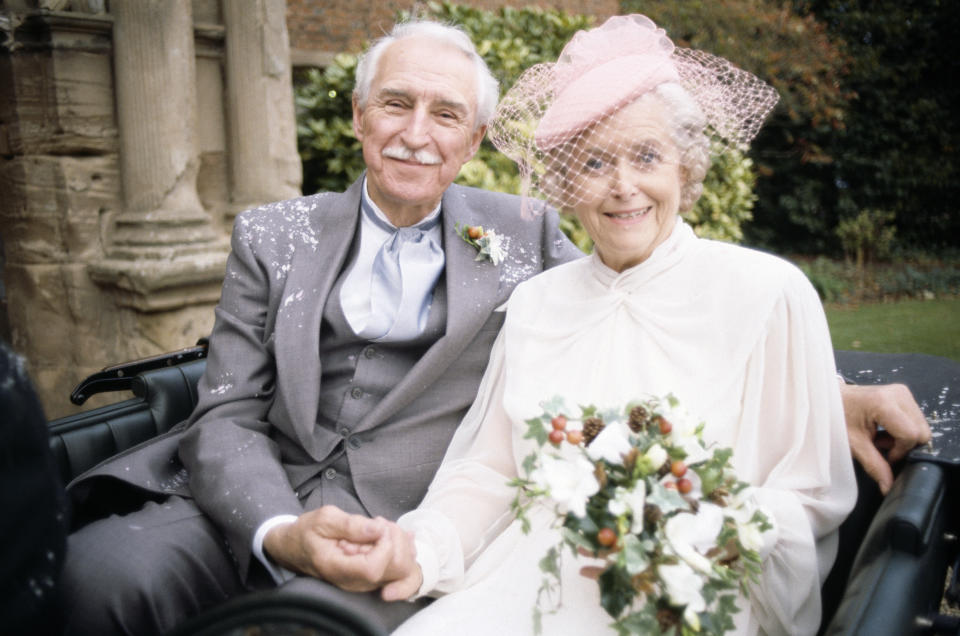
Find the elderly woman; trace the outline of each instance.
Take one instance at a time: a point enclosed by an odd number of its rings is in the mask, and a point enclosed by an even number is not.
[[[530,196],[536,190],[557,208],[576,215],[595,243],[595,254],[541,274],[516,288],[476,401],[461,426],[422,505],[397,522],[416,536],[419,594],[442,597],[401,627],[399,634],[533,632],[532,612],[542,576],[538,564],[553,540],[550,513],[531,512],[532,531],[525,534],[509,510],[515,491],[507,485],[530,448],[525,420],[542,412],[541,401],[558,394],[575,404],[621,405],[641,394],[672,394],[706,421],[705,440],[734,450],[733,465],[776,527],[764,535],[762,573],[735,616],[738,634],[813,634],[820,620],[819,588],[835,557],[838,526],[856,500],[855,484],[827,326],[817,294],[800,271],[781,259],[744,248],[697,238],[679,214],[690,209],[700,195],[711,152],[746,145],[777,99],[771,87],[723,60],[701,52],[675,48],[664,32],[643,16],[619,16],[593,30],[579,33],[565,48],[558,63],[530,68],[502,101],[493,130],[494,143],[521,166],[529,212],[545,205]],[[597,584],[580,573],[583,559],[565,559],[561,573],[563,596],[558,612],[543,616],[545,634],[596,634],[612,622],[601,607]]]

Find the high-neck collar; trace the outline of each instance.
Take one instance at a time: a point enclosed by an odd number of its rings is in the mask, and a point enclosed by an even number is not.
[[[681,258],[696,242],[697,238],[691,227],[678,216],[674,227],[666,239],[656,247],[647,259],[638,264],[619,272],[604,264],[596,250],[591,256],[591,271],[598,282],[611,289],[615,288],[632,287],[647,281],[676,264]]]

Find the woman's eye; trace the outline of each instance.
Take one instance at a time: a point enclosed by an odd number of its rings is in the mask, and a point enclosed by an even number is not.
[[[588,170],[597,171],[601,170],[605,167],[605,163],[602,159],[598,158],[590,158],[585,161],[585,166]]]
[[[642,151],[638,153],[637,158],[638,163],[643,164],[651,164],[656,163],[660,161],[660,154],[655,150],[651,149],[647,149]]]

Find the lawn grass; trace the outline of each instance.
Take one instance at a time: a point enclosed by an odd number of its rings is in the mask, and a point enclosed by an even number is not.
[[[960,298],[932,300],[907,300],[850,305],[829,303],[825,306],[834,349],[857,350],[891,353],[923,353],[942,356],[960,361]]]

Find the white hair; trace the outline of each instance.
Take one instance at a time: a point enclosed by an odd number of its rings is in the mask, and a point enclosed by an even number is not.
[[[679,212],[690,211],[703,193],[703,182],[711,164],[710,153],[710,144],[706,129],[706,118],[700,107],[687,90],[677,83],[667,82],[657,86],[651,93],[661,100],[670,114],[669,121],[672,126],[672,137],[680,153],[680,165],[684,172],[684,182],[681,189]]]
[[[372,83],[384,51],[394,42],[408,37],[425,37],[453,46],[463,52],[474,65],[476,80],[476,97],[477,101],[476,128],[488,124],[494,113],[499,95],[498,83],[466,33],[459,27],[428,20],[414,20],[396,24],[388,34],[378,39],[359,59],[356,70],[356,81],[353,93],[361,109],[366,106]]]

